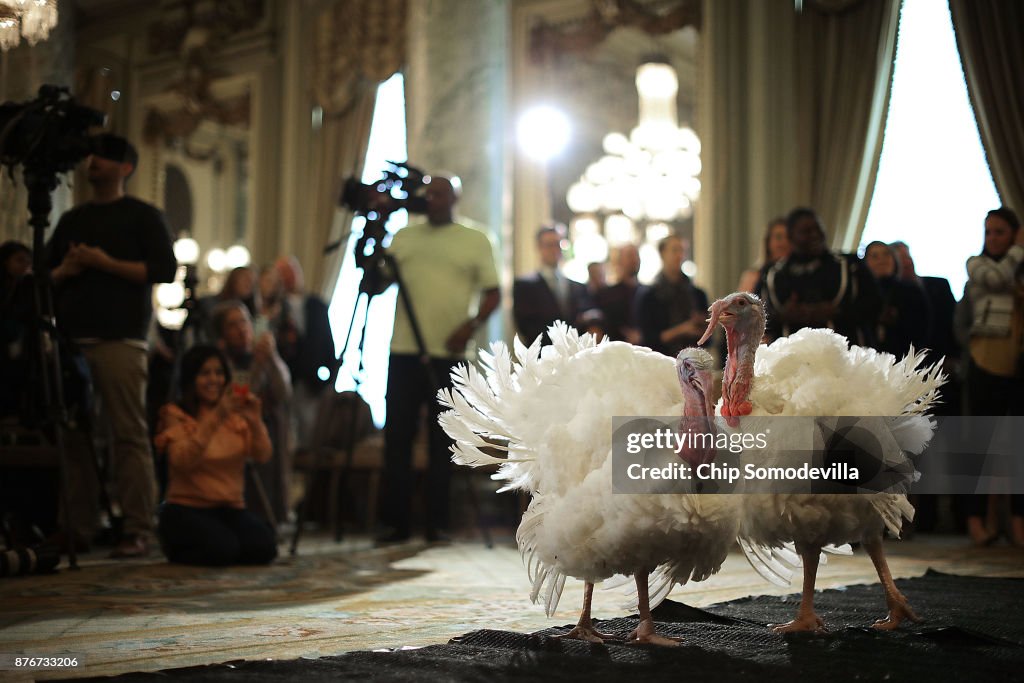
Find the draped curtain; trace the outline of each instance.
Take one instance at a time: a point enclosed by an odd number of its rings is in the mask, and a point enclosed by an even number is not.
[[[968,91],[993,179],[1004,205],[1024,212],[1024,84],[1021,71],[1024,66],[1024,4],[1019,0],[948,0]]]
[[[818,210],[836,248],[851,249],[859,241],[875,181],[889,97],[900,0],[804,0],[802,11],[796,11],[792,0],[710,0],[705,4],[697,129],[703,140],[704,191],[697,207],[695,251],[700,281],[716,296],[734,290],[740,273],[757,259],[767,220],[801,204]]]
[[[798,16],[796,51],[797,76],[796,89],[798,121],[800,125],[797,188],[810,205],[818,211],[832,238],[833,247],[853,251],[859,243],[876,179],[890,94],[900,8],[899,0],[866,0],[854,3],[841,1],[836,12],[818,1],[805,4],[805,11]]]
[[[312,39],[313,61],[313,92],[316,103],[323,109],[323,124],[314,139],[313,166],[316,182],[313,192],[313,212],[310,239],[305,241],[307,253],[298,255],[303,263],[314,264],[308,274],[310,291],[319,291],[327,300],[332,295],[347,244],[324,258],[321,246],[334,241],[347,232],[353,217],[350,211],[337,207],[344,178],[362,175],[378,85],[402,68],[406,59],[406,28],[407,0],[350,0],[331,4],[316,21]]]

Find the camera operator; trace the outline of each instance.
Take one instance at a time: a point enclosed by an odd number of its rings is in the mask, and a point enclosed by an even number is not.
[[[425,343],[427,353],[438,386],[434,386],[421,360],[410,321],[403,305],[397,306],[391,348],[386,403],[384,491],[381,518],[393,528],[390,534],[379,538],[378,542],[402,542],[411,535],[411,499],[413,492],[412,447],[418,430],[424,404],[428,405],[429,463],[426,478],[426,535],[428,541],[442,540],[449,524],[450,441],[436,421],[441,408],[436,399],[437,389],[451,386],[450,371],[465,357],[466,346],[475,331],[499,305],[500,295],[491,242],[484,232],[453,222],[453,209],[458,197],[450,178],[434,177],[426,188],[426,223],[406,227],[395,235],[389,251],[397,265]],[[479,304],[475,316],[469,313],[479,294]]]
[[[108,133],[97,137],[87,166],[88,180],[93,190],[93,200],[62,214],[48,245],[48,257],[54,283],[57,318],[62,331],[79,345],[87,360],[113,435],[114,449],[112,466],[115,490],[124,515],[123,536],[112,557],[137,557],[146,555],[152,534],[156,494],[153,460],[150,449],[145,407],[147,376],[146,334],[152,313],[151,284],[174,280],[176,266],[169,229],[160,210],[125,193],[125,182],[137,166],[138,154],[126,139]],[[86,481],[93,479],[93,467],[82,453],[68,453],[74,473],[71,507],[77,530],[83,541],[88,542],[95,526],[97,501]]]

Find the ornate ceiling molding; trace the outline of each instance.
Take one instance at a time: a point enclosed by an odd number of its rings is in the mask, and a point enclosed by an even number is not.
[[[537,64],[549,62],[564,54],[584,54],[604,41],[611,32],[620,27],[634,27],[650,35],[662,35],[689,26],[699,29],[702,17],[701,0],[676,0],[666,3],[641,2],[637,0],[591,0],[591,11],[585,18],[556,25],[541,21],[531,29],[530,49],[531,61]]]
[[[250,99],[248,94],[226,97],[216,95],[213,86],[215,81],[231,75],[216,66],[220,51],[232,37],[243,31],[256,28],[264,19],[266,0],[230,0],[215,2],[208,0],[170,0],[161,7],[162,18],[149,26],[147,51],[154,56],[173,51],[180,55],[180,77],[165,90],[179,106],[171,108],[149,107],[145,115],[144,138],[149,143],[188,138],[204,120],[226,125],[247,127],[250,119]]]
[[[149,54],[154,56],[169,52],[181,52],[186,49],[191,33],[198,28],[206,30],[215,44],[221,45],[233,36],[243,31],[256,28],[264,19],[266,0],[169,0],[161,4],[161,19],[148,26],[147,47]]]

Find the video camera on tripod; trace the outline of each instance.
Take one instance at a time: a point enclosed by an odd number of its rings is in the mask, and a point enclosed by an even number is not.
[[[339,203],[366,219],[361,237],[357,241],[354,252],[356,266],[363,269],[364,275],[360,289],[371,294],[379,294],[389,285],[392,278],[387,277],[381,270],[384,259],[383,242],[387,235],[385,225],[393,212],[403,209],[410,213],[426,213],[427,207],[424,193],[432,178],[410,164],[388,161],[390,168],[384,171],[384,177],[372,184],[363,184],[354,177],[346,180]]]
[[[37,99],[24,103],[5,103],[0,106],[0,163],[13,172],[14,165],[23,165],[26,173],[52,174],[55,188],[56,174],[71,170],[81,160],[95,151],[95,140],[87,135],[88,128],[104,125],[106,117],[102,112],[76,104],[67,88],[45,84],[39,88]]]
[[[15,166],[21,166],[23,180],[28,192],[29,223],[33,230],[33,300],[36,317],[38,365],[38,381],[32,384],[41,390],[42,399],[39,403],[48,413],[42,423],[48,427],[57,452],[61,498],[71,568],[78,568],[71,531],[73,527],[68,497],[69,481],[64,431],[70,426],[63,379],[61,351],[64,346],[58,340],[49,272],[45,255],[44,235],[53,205],[51,193],[58,186],[58,175],[69,171],[85,157],[100,150],[98,138],[88,136],[88,128],[104,125],[106,117],[103,113],[77,104],[66,88],[45,84],[39,89],[37,99],[23,103],[5,103],[0,106],[0,164],[7,167],[13,181]]]

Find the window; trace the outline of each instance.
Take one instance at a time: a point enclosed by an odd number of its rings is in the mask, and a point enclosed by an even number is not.
[[[361,394],[370,406],[375,424],[381,428],[385,419],[385,397],[390,344],[397,292],[395,286],[372,298],[367,316],[365,296],[358,297],[362,272],[354,264],[354,245],[362,233],[364,218],[358,217],[353,220],[352,229],[329,311],[332,328],[338,352],[345,346],[347,333],[349,342],[343,361],[343,368],[336,387],[339,391],[352,390],[355,384],[352,374],[358,371],[358,347],[364,319],[366,323]],[[378,88],[362,182],[369,183],[381,178],[389,160],[407,159],[404,88],[404,77],[397,73]],[[386,228],[393,233],[408,223],[405,210],[393,213]],[[353,317],[353,308],[358,302],[358,307]]]
[[[947,3],[934,0],[905,0],[901,12],[897,50],[890,105],[877,180],[860,246],[875,240],[889,242],[901,240],[908,244],[919,274],[946,277],[959,299],[966,281],[965,260],[981,251],[983,239],[983,223],[986,212],[1001,205],[983,150],[967,91]]]

